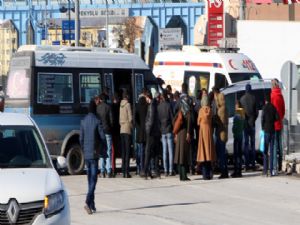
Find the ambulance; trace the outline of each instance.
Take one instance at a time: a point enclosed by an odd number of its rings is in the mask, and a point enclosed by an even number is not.
[[[161,78],[164,82],[164,86],[171,84],[173,91],[181,91],[181,84],[184,82],[188,84],[189,92],[190,96],[197,96],[198,91],[204,88],[209,91],[215,86],[221,89],[226,87],[234,83],[247,80],[258,80],[263,79],[252,60],[242,53],[233,52],[229,52],[223,49],[214,49],[205,53],[195,46],[185,46],[179,51],[173,50],[157,53],[153,67],[153,73],[157,78]]]

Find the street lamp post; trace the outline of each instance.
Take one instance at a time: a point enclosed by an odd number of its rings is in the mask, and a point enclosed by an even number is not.
[[[106,46],[108,49],[109,45],[109,37],[108,22],[108,2],[109,1],[105,0],[106,2]]]

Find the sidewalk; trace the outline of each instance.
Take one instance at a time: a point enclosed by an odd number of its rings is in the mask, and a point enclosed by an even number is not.
[[[255,173],[247,173],[243,178],[237,179],[232,179],[203,181],[200,176],[192,176],[190,182],[180,182],[178,177],[171,177],[159,179],[145,180],[135,176],[131,179],[115,178],[108,179],[108,178],[98,180],[95,199],[98,212],[92,215],[87,215],[83,208],[87,189],[87,180],[86,176],[66,176],[62,178],[68,190],[71,209],[72,225],[94,225],[98,224],[113,225],[131,225],[135,224],[152,225],[179,225],[183,224],[188,225],[226,225],[252,225],[256,224],[265,225],[287,224],[292,225],[298,225],[300,220],[300,198],[299,196],[300,184],[299,178],[282,176],[270,178],[262,178],[259,172]]]

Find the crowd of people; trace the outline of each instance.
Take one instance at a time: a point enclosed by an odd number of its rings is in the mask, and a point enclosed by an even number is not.
[[[160,94],[153,94],[145,88],[139,96],[134,112],[132,112],[132,107],[127,90],[123,91],[121,102],[116,94],[108,104],[108,96],[105,92],[91,100],[89,108],[89,114],[82,120],[81,125],[80,141],[83,148],[86,163],[89,186],[85,208],[89,214],[95,211],[94,192],[98,175],[98,163],[100,157],[100,177],[106,177],[111,178],[115,176],[115,153],[121,150],[122,166],[122,174],[124,178],[131,178],[130,169],[130,156],[134,156],[136,163],[136,174],[145,179],[156,177],[160,179],[162,170],[166,177],[178,174],[180,181],[189,181],[187,173],[201,173],[204,180],[212,179],[216,167],[220,172],[219,179],[229,178],[229,173],[227,163],[226,143],[228,139],[228,115],[224,94],[215,86],[210,93],[205,88],[198,92],[198,96],[194,99],[189,96],[187,84],[183,83],[181,92],[172,93],[172,87],[168,85],[166,89]],[[241,177],[243,165],[245,165],[245,170],[256,170],[255,141],[255,123],[258,117],[258,109],[255,97],[252,93],[251,84],[246,84],[245,89],[245,94],[236,101],[232,130],[234,141],[234,170],[230,177]],[[276,176],[281,169],[282,159],[282,122],[285,110],[284,102],[278,80],[273,79],[271,94],[265,96],[265,105],[262,111],[261,122],[264,135],[264,146],[263,150],[264,160],[263,175]],[[130,152],[133,146],[134,152]]]

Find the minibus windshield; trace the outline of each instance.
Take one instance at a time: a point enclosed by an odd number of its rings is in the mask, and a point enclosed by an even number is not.
[[[26,75],[26,71],[25,69],[22,69],[18,70],[11,70],[8,76],[7,91],[7,95],[9,98],[22,99],[28,99],[29,97],[29,92],[30,80],[29,76]]]

